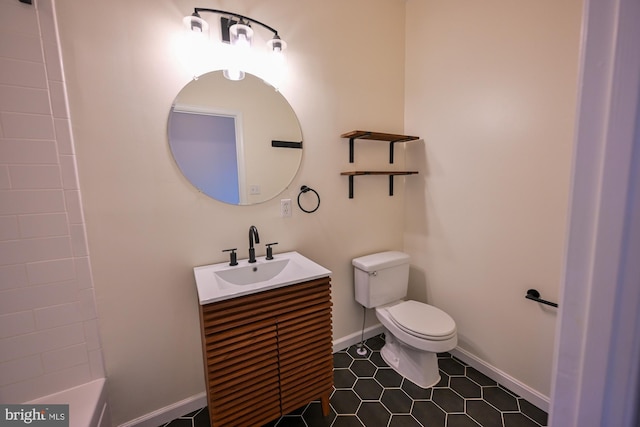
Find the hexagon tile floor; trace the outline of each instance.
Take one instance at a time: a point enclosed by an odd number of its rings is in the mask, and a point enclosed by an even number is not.
[[[439,354],[438,358],[441,380],[436,386],[424,390],[398,374],[385,363],[380,355],[380,350],[385,343],[383,335],[368,339],[365,344],[369,350],[366,356],[358,356],[355,345],[334,354],[334,391],[331,397],[331,414],[323,418],[319,401],[310,404],[263,427],[486,427],[538,427],[547,425],[547,414],[530,403],[516,395],[486,376],[447,353]],[[202,427],[209,426],[208,410],[202,409],[169,422],[167,427]]]

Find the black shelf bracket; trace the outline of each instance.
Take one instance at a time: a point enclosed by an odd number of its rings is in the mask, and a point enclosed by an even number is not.
[[[390,141],[390,150],[389,159],[389,163],[392,164],[394,163],[394,145],[396,141]]]
[[[350,175],[348,176],[349,184],[349,198],[352,199],[354,198],[354,176],[356,175]],[[393,196],[394,194],[393,190],[394,186],[394,175],[389,175],[389,196]],[[367,175],[366,173],[362,175]]]
[[[394,154],[395,144],[399,142],[405,142],[413,140],[413,138],[409,137],[407,138],[403,138],[395,140],[391,140],[390,143],[390,148],[389,163],[392,164],[394,163]]]
[[[364,175],[388,175],[389,189],[389,196],[394,196],[394,177],[398,175],[410,175],[418,172],[400,172],[396,173],[390,172],[361,171],[359,172],[352,172],[354,173],[347,172],[342,174],[348,176],[349,188],[349,198],[352,199],[354,198],[354,177]]]
[[[366,134],[355,137],[350,137],[349,140],[349,163],[354,163],[355,139],[366,139],[367,136],[371,135],[371,133],[366,133]]]
[[[366,139],[366,137],[361,136],[357,138],[354,137],[349,138],[349,163],[354,163],[355,139]],[[389,163],[392,164],[394,163],[394,158],[395,144],[399,142],[403,142],[407,140],[401,139],[399,140],[394,140],[389,142]]]
[[[526,298],[540,303],[554,307],[558,307],[558,304],[540,298],[540,293],[535,289],[529,289],[525,297]]]
[[[352,199],[353,199],[354,195],[354,175],[350,175],[348,176],[349,184],[349,198]]]
[[[354,163],[354,139],[356,138],[349,138],[349,163]]]

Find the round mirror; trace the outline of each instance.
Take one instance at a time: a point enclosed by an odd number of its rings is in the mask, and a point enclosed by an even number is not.
[[[290,184],[298,170],[302,156],[302,133],[297,117],[286,99],[271,86],[258,77],[246,73],[245,78],[239,81],[232,81],[225,78],[222,71],[215,71],[203,75],[187,84],[178,94],[171,108],[168,124],[169,143],[174,158],[183,175],[200,191],[222,202],[239,205],[248,205],[263,202],[274,198]]]

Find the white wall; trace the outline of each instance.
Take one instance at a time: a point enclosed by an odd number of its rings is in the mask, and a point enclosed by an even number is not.
[[[51,0],[38,0],[38,8],[13,1],[0,1],[0,403],[13,403],[27,401],[104,376],[95,304],[75,162],[75,153],[72,140],[52,5]]]
[[[581,1],[504,2],[495,0],[475,3],[411,0],[407,3],[405,132],[423,136],[424,143],[407,145],[409,164],[422,172],[420,180],[407,182],[405,248],[412,256],[411,292],[414,297],[443,308],[457,321],[460,348],[543,396],[549,396],[557,310],[524,299],[527,289],[536,287],[547,300],[558,301],[561,285],[576,98]]]
[[[173,99],[192,74],[179,63],[175,43],[182,33],[182,18],[200,4],[184,0],[97,1],[60,0],[56,3],[83,198],[111,404],[114,423],[119,424],[205,391],[193,267],[225,260],[222,248],[239,247],[239,257],[247,257],[249,225],[256,224],[262,241],[279,241],[276,251],[297,250],[333,271],[332,281],[334,337],[342,337],[360,330],[363,312],[353,299],[351,258],[375,251],[403,248],[403,192],[400,178],[396,183],[396,195],[390,198],[385,177],[357,177],[355,199],[348,199],[347,178],[339,175],[348,168],[348,142],[338,135],[357,128],[394,132],[403,131],[403,48],[380,49],[384,46],[404,47],[404,1],[377,0],[302,2],[295,0],[208,1],[206,6],[242,13],[274,26],[288,43],[289,78],[280,88],[298,115],[303,132],[304,150],[300,172],[281,197],[295,199],[302,184],[315,188],[323,199],[318,212],[308,215],[295,208],[291,218],[279,218],[280,198],[255,206],[229,206],[198,193],[183,177],[171,157],[166,135],[167,117]],[[357,146],[357,164],[386,165],[388,145],[372,143],[370,147]],[[264,254],[264,246],[258,246],[258,255]]]
[[[305,144],[301,171],[282,197],[295,199],[300,185],[307,184],[319,191],[323,201],[318,212],[309,216],[296,209],[291,219],[279,218],[279,199],[248,208],[224,205],[197,193],[182,177],[171,158],[166,138],[166,120],[172,100],[191,75],[179,62],[175,49],[182,19],[196,4],[182,0],[112,2],[59,0],[56,4],[84,208],[114,421],[117,425],[204,391],[193,266],[224,260],[221,248],[237,246],[245,249],[249,224],[257,225],[264,240],[279,240],[278,250],[298,250],[333,270],[334,337],[339,338],[360,330],[361,310],[353,300],[351,258],[378,250],[406,248],[414,257],[411,294],[448,310],[459,324],[462,347],[542,393],[548,393],[555,314],[523,299],[526,288],[537,287],[548,300],[558,296],[569,175],[580,6],[577,0],[561,5],[548,1],[525,6],[493,1],[477,5],[410,0],[407,4],[407,62],[404,49],[405,1],[303,2],[281,0],[269,2],[220,0],[206,6],[246,14],[275,26],[289,43],[290,78],[280,87],[300,118]],[[355,200],[347,199],[347,180],[338,173],[349,168],[347,143],[338,135],[354,128],[421,135],[425,141],[408,144],[408,166],[419,168],[421,175],[406,178],[407,195],[398,179],[395,197],[388,197],[386,177],[356,177]],[[387,144],[357,143],[356,167],[385,167]],[[57,162],[65,178],[74,152],[69,140],[57,133]],[[23,8],[17,1],[1,4],[15,12],[1,15],[3,35]],[[82,229],[78,207],[66,209],[70,230]],[[52,190],[67,197],[80,194],[63,179],[62,189]],[[89,337],[96,337],[94,319],[83,322]],[[3,214],[11,237],[11,220],[25,212]],[[5,177],[1,197],[13,194]],[[86,252],[72,252],[78,257],[87,266]],[[41,69],[42,59],[24,61]],[[53,113],[54,123],[68,122]],[[10,176],[2,154],[4,177]]]

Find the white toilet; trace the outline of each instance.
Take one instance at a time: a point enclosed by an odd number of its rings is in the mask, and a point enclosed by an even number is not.
[[[376,316],[385,328],[385,344],[381,351],[381,355],[387,364],[414,383],[424,388],[432,387],[440,381],[436,352],[448,352],[457,346],[457,334],[455,321],[445,312],[435,307],[420,302],[403,299],[407,296],[409,269],[409,256],[403,252],[389,251],[369,255],[353,259],[355,288],[355,299],[366,308],[375,308]]]

